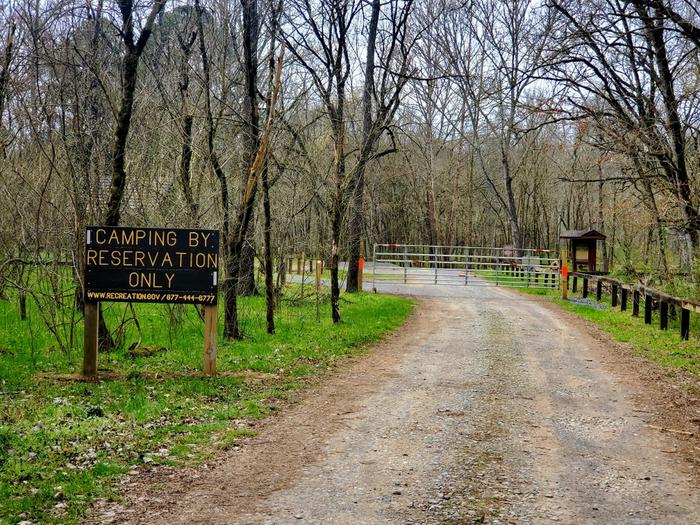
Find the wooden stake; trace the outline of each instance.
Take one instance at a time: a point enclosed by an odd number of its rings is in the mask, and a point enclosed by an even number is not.
[[[211,376],[216,374],[217,335],[217,305],[204,305],[204,324],[205,322],[204,339],[203,370],[205,374]]]
[[[652,309],[653,299],[651,295],[647,294],[646,294],[644,299],[645,305],[645,324],[651,324],[652,320]]]
[[[621,298],[620,305],[621,311],[626,311],[627,309],[628,294],[628,290],[627,289],[623,287],[621,290]]]
[[[682,308],[681,311],[681,316],[680,333],[682,340],[689,340],[689,330],[690,312],[688,309]]]
[[[315,281],[316,289],[317,293],[320,289],[321,283],[321,277],[323,269],[323,261],[321,260],[317,260],[316,263],[316,270]]]
[[[668,330],[668,317],[669,305],[665,302],[660,302],[660,330]]]
[[[86,302],[84,308],[84,348],[83,371],[83,375],[87,377],[95,377],[97,373],[98,345],[99,303],[97,302]]]

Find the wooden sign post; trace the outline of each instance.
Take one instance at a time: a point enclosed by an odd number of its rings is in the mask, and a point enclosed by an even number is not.
[[[97,373],[98,347],[99,341],[99,303],[95,302],[86,302],[84,306],[84,344],[83,375],[87,377],[94,377]]]
[[[204,336],[204,349],[203,370],[206,375],[216,375],[217,339],[217,324],[218,318],[217,305],[204,305],[204,321],[205,325]]]
[[[216,370],[219,232],[211,230],[158,228],[142,228],[90,226],[86,228],[85,271],[85,322],[83,376],[94,377],[97,373],[99,303],[103,301],[204,304],[204,372],[212,376]]]

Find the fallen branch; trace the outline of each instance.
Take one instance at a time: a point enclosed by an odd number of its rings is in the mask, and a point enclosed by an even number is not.
[[[649,428],[657,430],[664,432],[668,432],[678,434],[690,436],[692,436],[695,434],[692,432],[681,430],[662,427],[650,424],[645,425]]]

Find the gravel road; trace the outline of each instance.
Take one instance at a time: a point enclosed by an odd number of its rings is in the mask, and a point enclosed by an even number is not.
[[[698,466],[690,456],[699,449],[696,437],[661,431],[666,428],[697,433],[697,404],[680,412],[665,392],[675,389],[658,372],[649,372],[640,360],[572,316],[542,302],[503,289],[417,286],[390,290],[419,296],[416,311],[406,326],[366,356],[351,360],[274,418],[259,425],[258,434],[213,463],[197,470],[156,472],[131,478],[125,482],[126,501],[119,505],[105,505],[95,510],[92,521],[102,523],[310,524],[555,523],[578,524],[700,524]]]

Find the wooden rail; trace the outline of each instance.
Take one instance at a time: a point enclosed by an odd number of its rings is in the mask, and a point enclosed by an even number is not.
[[[631,285],[603,275],[588,274],[580,272],[570,272],[564,285],[569,288],[569,279],[572,279],[572,292],[576,293],[578,289],[578,279],[582,279],[581,293],[584,298],[588,296],[590,283],[595,283],[596,300],[600,300],[603,292],[603,284],[608,284],[610,288],[611,302],[612,307],[620,306],[621,311],[627,310],[630,293],[632,298],[632,316],[638,317],[642,300],[644,305],[644,318],[646,324],[652,324],[652,314],[654,301],[658,302],[660,319],[659,324],[661,330],[668,330],[669,305],[680,308],[680,334],[682,339],[688,340],[690,325],[690,312],[700,313],[700,303],[686,299],[675,297],[642,285]]]

